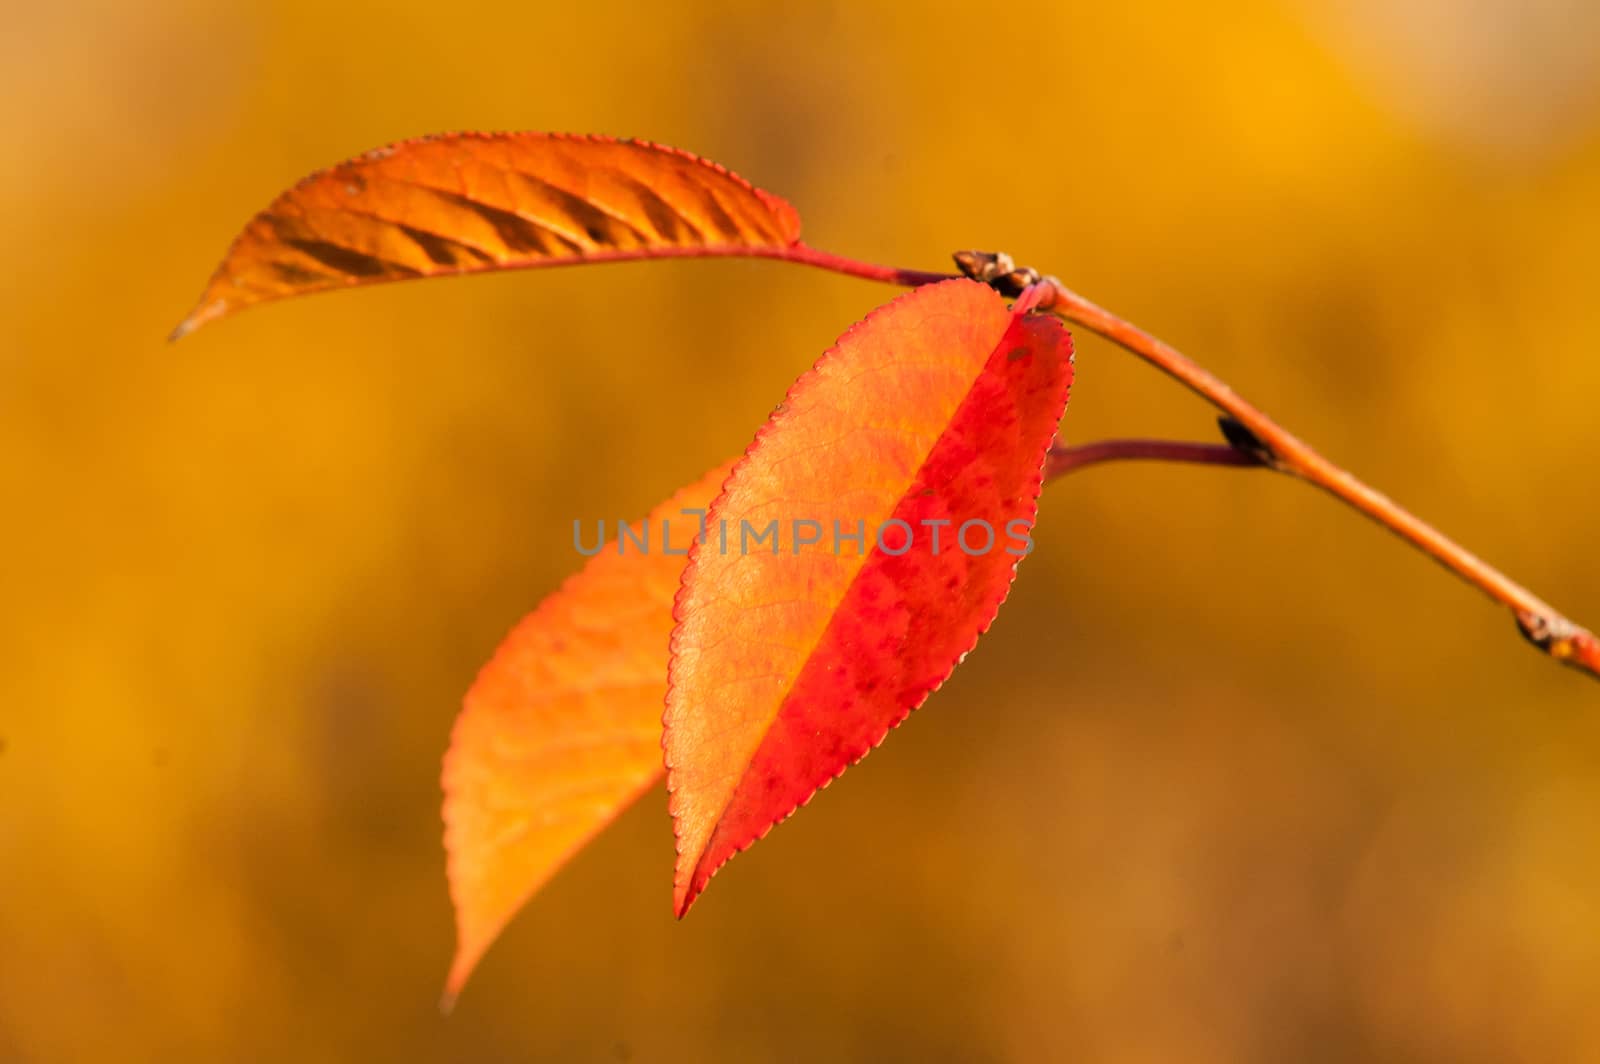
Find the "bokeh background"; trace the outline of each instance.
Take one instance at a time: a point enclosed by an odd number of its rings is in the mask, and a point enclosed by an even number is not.
[[[1290,480],[1236,471],[1106,466],[1053,486],[1013,597],[978,653],[875,755],[727,870],[685,923],[669,917],[671,832],[657,791],[558,876],[493,949],[448,1020],[435,1008],[452,939],[438,824],[438,765],[461,694],[509,626],[574,569],[571,520],[634,517],[744,444],[795,375],[890,289],[766,262],[626,265],[402,285],[275,305],[164,343],[248,215],[307,171],[400,137],[464,127],[636,134],[702,152],[793,200],[818,246],[901,265],[940,269],[957,247],[1004,248],[1184,347],[1330,454],[1590,624],[1599,622],[1600,8],[1587,0],[1252,0],[1231,4],[560,3],[72,1],[9,5],[0,35],[0,226],[14,260],[0,305],[0,1061],[1592,1061],[1600,1058],[1600,688],[1521,647],[1509,617],[1377,529]],[[1082,337],[1068,435],[1215,433],[1206,407],[1106,344]]]

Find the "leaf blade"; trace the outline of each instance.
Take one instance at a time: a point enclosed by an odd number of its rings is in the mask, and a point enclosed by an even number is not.
[[[455,724],[442,775],[447,873],[457,926],[457,945],[446,982],[446,1004],[454,999],[489,946],[526,901],[601,830],[658,780],[662,772],[661,719],[673,601],[685,559],[680,553],[699,532],[700,517],[683,511],[704,508],[727,477],[729,462],[674,494],[645,519],[652,550],[619,553],[613,540],[512,630],[470,688]]]
[[[545,266],[648,258],[778,254],[799,243],[800,222],[793,206],[722,167],[687,152],[640,140],[530,132],[489,134],[465,132],[414,139],[379,148],[303,178],[254,217],[235,239],[194,309],[174,331],[172,339],[249,306],[301,294],[409,279]]]
[[[983,554],[968,554],[949,543],[961,521],[983,521],[991,529],[1032,526],[1045,454],[1067,400],[1071,379],[1071,341],[1055,319],[1015,314],[985,285],[952,280],[917,290],[876,311],[850,331],[798,382],[732,474],[708,517],[720,537],[723,522],[737,523],[741,540],[729,554],[703,545],[693,552],[678,596],[664,724],[669,800],[679,847],[674,878],[674,910],[682,917],[720,865],[761,837],[865,754],[939,686],[991,622],[1010,586],[1017,559],[993,545]],[[875,541],[847,554],[801,543],[798,525],[777,554],[745,554],[744,521],[763,527],[775,513],[788,520],[797,501],[828,530],[901,520],[914,533],[923,521],[949,521],[944,555],[929,554],[929,542],[897,554]]]

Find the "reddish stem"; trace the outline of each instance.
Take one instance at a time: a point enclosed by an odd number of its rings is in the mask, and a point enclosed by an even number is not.
[[[1120,460],[1157,460],[1241,468],[1258,467],[1265,463],[1256,455],[1230,445],[1153,439],[1110,439],[1072,446],[1053,445],[1046,458],[1044,477],[1046,482],[1095,464]]]
[[[798,242],[771,254],[776,259],[811,266],[858,278],[907,287],[914,287],[951,279],[960,275],[897,268],[868,263],[817,249]]]
[[[1085,327],[1139,356],[1224,411],[1257,447],[1261,463],[1312,483],[1397,534],[1510,610],[1526,639],[1554,659],[1600,679],[1600,640],[1513,580],[1325,458],[1239,396],[1229,386],[1166,343],[1070,291],[1053,278],[1045,280],[1054,290],[1042,306],[1065,320]]]

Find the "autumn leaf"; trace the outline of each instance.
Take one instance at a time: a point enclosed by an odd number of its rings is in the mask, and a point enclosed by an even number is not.
[[[313,174],[280,196],[245,227],[214,274],[195,309],[173,333],[174,340],[209,322],[254,304],[311,292],[414,278],[551,265],[662,257],[780,254],[799,242],[799,216],[787,202],[690,153],[637,140],[523,132],[494,134],[456,133],[399,142]]]
[[[448,874],[459,939],[447,981],[446,1003],[458,993],[481,956],[517,910],[570,858],[656,780],[662,771],[661,722],[673,604],[688,547],[699,532],[705,508],[727,477],[731,462],[675,494],[645,519],[646,550],[633,538],[608,544],[510,633],[467,694],[443,765],[444,815]]]
[[[916,290],[871,313],[795,383],[711,507],[706,542],[693,549],[677,600],[664,733],[670,804],[677,841],[675,911],[682,916],[716,870],[862,757],[940,685],[991,623],[1028,545],[1046,451],[1064,410],[1072,375],[1071,340],[1055,318],[1014,312],[991,288],[957,279]]]

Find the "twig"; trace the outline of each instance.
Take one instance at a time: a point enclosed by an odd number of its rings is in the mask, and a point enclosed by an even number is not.
[[[1555,660],[1600,680],[1600,639],[1485,562],[1324,457],[1237,395],[1229,386],[1166,343],[1069,290],[1057,280],[1014,265],[1006,254],[961,251],[954,258],[965,275],[992,285],[1004,294],[1019,295],[1031,288],[1048,288],[1038,307],[1093,331],[1160,369],[1223,411],[1222,429],[1232,445],[1272,469],[1297,476],[1333,495],[1404,539],[1509,610],[1526,640]]]

